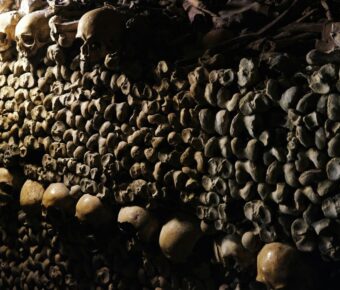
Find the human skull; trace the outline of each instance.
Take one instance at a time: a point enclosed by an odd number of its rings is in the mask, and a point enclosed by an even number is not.
[[[76,36],[78,24],[79,20],[67,21],[61,17],[59,16],[53,16],[49,21],[49,25],[51,30],[50,33],[51,39],[56,42],[59,46],[64,47],[68,47],[72,46]]]
[[[20,14],[16,11],[12,11],[8,12],[2,13],[0,15],[0,53],[3,53],[9,49],[14,45],[15,39],[15,28],[20,19]]]
[[[47,209],[52,208],[56,208],[70,212],[73,210],[73,200],[69,193],[69,189],[62,183],[51,183],[46,189],[43,194],[41,203],[44,208]]]
[[[89,194],[84,194],[78,201],[76,205],[76,210],[75,215],[79,220],[79,221],[87,223],[96,226],[104,225],[111,222],[113,217],[111,210],[105,206],[102,202],[97,196],[93,196]]]
[[[214,254],[217,261],[225,266],[235,266],[241,268],[239,269],[244,269],[249,266],[253,262],[254,258],[252,253],[243,247],[241,239],[238,235],[227,235],[222,237],[221,237],[214,242]]]
[[[84,14],[79,21],[77,33],[76,37],[82,39],[84,43],[81,47],[80,58],[83,68],[87,68],[91,65],[99,62],[104,59],[107,54],[117,51],[120,49],[125,30],[126,17],[109,7],[102,7],[90,11]]]
[[[169,259],[174,262],[185,262],[193,250],[195,245],[203,233],[200,229],[200,225],[196,219],[189,215],[180,213],[181,214],[177,214],[166,223],[162,228],[159,237],[159,244],[160,248],[165,256]]]
[[[28,179],[23,185],[20,192],[20,206],[26,211],[33,211],[38,208],[40,208],[40,204],[41,204],[44,192],[44,188],[42,184],[38,182],[31,180]]]
[[[0,184],[4,184],[11,187],[13,186],[13,178],[12,174],[7,170],[9,169],[4,168],[0,168]]]
[[[257,275],[256,280],[266,285],[268,289],[272,289],[276,290],[281,289],[292,289],[296,290],[309,289],[314,289],[313,286],[311,271],[306,262],[303,261],[298,250],[289,245],[277,242],[267,244],[262,248],[257,257]]]
[[[26,15],[19,21],[16,27],[15,32],[15,36],[17,44],[17,49],[20,55],[24,57],[31,57],[35,55],[37,51],[50,41],[50,29],[48,23],[49,19],[46,15],[44,10],[39,10]]]

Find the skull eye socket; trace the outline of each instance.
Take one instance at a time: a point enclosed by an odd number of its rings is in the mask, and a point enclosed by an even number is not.
[[[35,41],[33,36],[31,35],[23,34],[22,37],[23,42],[27,45],[33,45]]]
[[[5,33],[0,33],[0,41],[2,41],[6,40],[7,36],[7,34]]]

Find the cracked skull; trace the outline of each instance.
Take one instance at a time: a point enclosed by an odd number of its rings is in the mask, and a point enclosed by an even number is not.
[[[79,23],[76,37],[82,39],[83,43],[80,53],[80,58],[85,67],[103,60],[108,53],[119,51],[122,41],[125,29],[125,15],[121,14],[113,9],[108,7],[104,7],[89,11],[82,16]]]
[[[49,19],[43,10],[39,10],[26,15],[19,21],[16,27],[15,32],[15,36],[17,44],[17,49],[20,55],[24,57],[30,57],[35,55],[39,49],[50,41],[50,29],[48,23]]]
[[[18,12],[14,11],[9,11],[11,12],[7,12],[0,14],[0,52],[2,53],[6,51],[14,45],[15,39],[15,28],[17,24],[20,19],[20,16]]]
[[[313,280],[314,278],[309,264],[305,261],[298,250],[290,245],[276,242],[265,245],[258,254],[257,259],[257,275],[256,279],[257,281],[266,285],[268,289],[272,289],[276,290],[281,289],[292,289],[296,290],[309,289],[316,289],[312,286],[315,284]]]

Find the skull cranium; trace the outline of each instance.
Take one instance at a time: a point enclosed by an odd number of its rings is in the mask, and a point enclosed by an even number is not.
[[[313,280],[316,277],[313,277],[311,269],[308,263],[303,258],[297,249],[287,244],[276,242],[272,243],[266,244],[260,251],[257,257],[257,275],[256,280],[266,285],[268,289],[293,289],[297,290],[306,289],[314,289],[315,284]]]
[[[20,5],[19,12],[25,15],[38,10],[42,9],[47,6],[47,5],[46,1],[42,0],[22,0],[21,2],[20,0]]]
[[[24,57],[31,57],[35,55],[39,49],[47,44],[50,40],[50,29],[48,23],[49,19],[46,15],[44,10],[39,10],[26,15],[19,21],[16,27],[15,32],[15,36],[17,44],[17,49],[20,55]]]
[[[14,11],[9,11],[11,12],[7,12],[0,14],[0,53],[2,53],[6,51],[11,48],[14,44],[15,40],[15,28],[17,24],[20,19],[20,15],[18,12]]]
[[[106,55],[119,50],[121,46],[125,30],[126,16],[109,7],[102,7],[90,11],[84,14],[80,19],[76,37],[81,38],[84,42],[81,48],[80,57],[83,67],[87,68],[92,64],[97,63],[105,58]]]

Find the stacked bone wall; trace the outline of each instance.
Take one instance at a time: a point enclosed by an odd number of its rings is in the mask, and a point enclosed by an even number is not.
[[[340,107],[339,67],[313,51],[298,62],[287,54],[274,54],[266,61],[248,56],[231,62],[219,53],[192,65],[177,66],[170,55],[167,60],[151,58],[150,63],[139,61],[140,55],[128,52],[120,56],[113,49],[93,63],[84,51],[88,47],[76,37],[82,29],[72,24],[97,7],[81,1],[72,3],[85,12],[62,14],[62,21],[72,28],[66,32],[66,43],[51,32],[54,24],[50,19],[60,13],[52,0],[49,7],[37,6],[42,16],[39,28],[34,17],[25,27],[32,35],[16,30],[10,47],[1,53],[0,76],[0,289],[265,289],[256,281],[256,256],[263,245],[277,241],[292,244],[314,264],[329,268],[327,280],[336,279],[340,249],[339,225],[340,135],[339,131]],[[65,185],[66,193],[60,199],[48,196],[47,189],[56,183]],[[146,216],[140,224],[132,224],[130,216],[137,211]],[[13,6],[22,20],[33,13]],[[33,35],[37,29],[47,30],[47,39]],[[170,223],[185,233],[177,237],[169,228]],[[60,11],[73,11],[74,7],[59,7]],[[283,64],[294,64],[295,72]],[[119,15],[128,16],[123,8]]]

